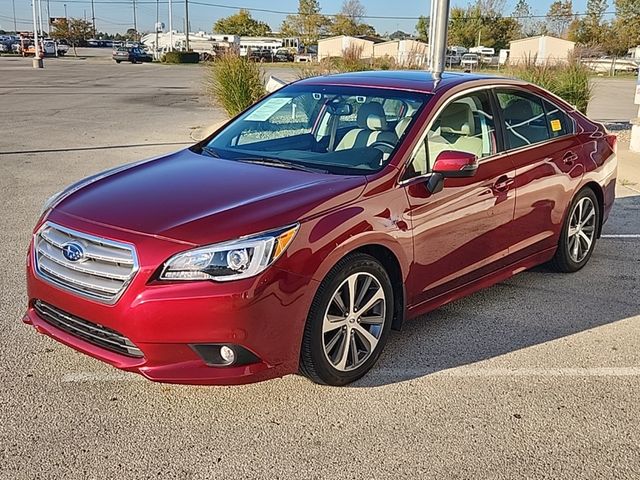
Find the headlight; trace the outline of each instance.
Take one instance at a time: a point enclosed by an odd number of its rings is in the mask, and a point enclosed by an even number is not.
[[[173,281],[180,280],[204,280],[227,281],[249,278],[262,272],[280,257],[290,244],[299,228],[297,224],[282,229],[242,238],[233,241],[202,247],[184,252],[171,257],[164,265],[160,279]]]

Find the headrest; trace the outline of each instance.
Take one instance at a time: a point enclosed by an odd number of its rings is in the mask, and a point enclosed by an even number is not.
[[[440,120],[441,133],[452,133],[462,135],[470,135],[475,132],[473,112],[470,106],[466,103],[458,102],[454,102],[445,109],[441,115]]]
[[[404,117],[398,122],[395,128],[395,132],[398,138],[400,138],[406,130],[412,119],[412,117]]]
[[[383,130],[383,131],[388,129],[386,118],[382,105],[377,102],[369,102],[361,105],[357,115],[357,124],[358,128],[364,129],[375,130],[373,131]]]
[[[524,99],[518,99],[509,103],[509,105],[505,108],[504,113],[505,117],[510,124],[517,124],[529,121],[534,117],[532,107],[530,102]]]

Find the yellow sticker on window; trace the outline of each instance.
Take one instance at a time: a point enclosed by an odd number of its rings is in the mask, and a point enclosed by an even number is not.
[[[560,120],[556,119],[551,121],[550,123],[552,131],[555,132],[562,130],[562,126]]]

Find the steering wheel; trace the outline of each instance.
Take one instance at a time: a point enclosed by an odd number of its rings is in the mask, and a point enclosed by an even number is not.
[[[380,140],[378,140],[374,142],[368,147],[372,147],[380,149],[383,153],[390,154],[392,153],[396,146],[392,143],[388,141]]]

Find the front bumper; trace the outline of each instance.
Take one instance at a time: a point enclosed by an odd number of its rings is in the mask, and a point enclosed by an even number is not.
[[[153,275],[159,265],[173,254],[186,249],[184,245],[149,237],[143,238],[129,232],[117,232],[119,240],[133,243],[137,247],[141,268],[127,289],[115,304],[109,305],[68,292],[40,278],[34,273],[32,247],[30,246],[27,264],[27,285],[29,305],[23,320],[45,334],[79,351],[123,370],[138,373],[153,381],[186,384],[220,385],[250,383],[297,372],[302,335],[308,311],[317,286],[315,281],[279,269],[274,265],[257,277],[233,282],[158,282],[153,280]],[[55,326],[40,316],[33,306],[38,299],[74,316],[116,331],[130,339],[143,353],[143,358],[135,358],[111,351]],[[253,363],[236,366],[208,366],[192,348],[193,344],[226,344],[239,345],[260,359]],[[89,233],[113,239],[113,231],[94,226]],[[77,225],[66,225],[79,230]]]

